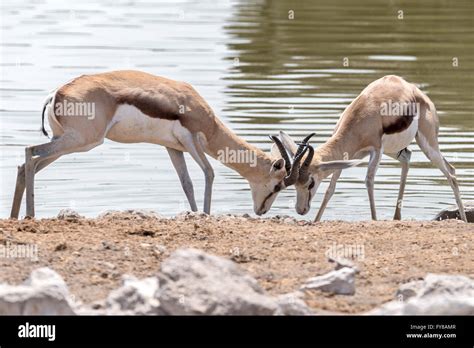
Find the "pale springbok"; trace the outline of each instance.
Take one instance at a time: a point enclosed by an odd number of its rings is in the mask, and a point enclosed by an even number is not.
[[[459,209],[461,219],[467,221],[455,174],[455,168],[444,158],[439,149],[438,142],[439,121],[434,104],[427,96],[414,85],[397,76],[389,75],[370,83],[361,93],[343,112],[331,137],[314,151],[310,146],[304,163],[310,163],[307,170],[301,173],[295,185],[297,192],[296,211],[303,215],[309,211],[311,202],[322,180],[332,174],[331,180],[315,219],[318,222],[335,190],[336,183],[341,174],[340,170],[321,166],[322,162],[343,159],[359,159],[370,156],[365,183],[368,191],[372,219],[377,220],[374,196],[374,178],[382,156],[385,154],[400,161],[402,167],[400,184],[394,219],[401,220],[401,210],[411,154],[408,147],[415,138],[422,151],[434,165],[438,167],[447,178],[452,189]],[[280,132],[281,141],[286,149],[293,155],[298,149],[297,144],[284,132]]]
[[[222,151],[239,153],[246,152],[255,158],[250,161],[221,161],[247,179],[251,188],[255,213],[259,215],[267,212],[281,189],[296,182],[299,169],[299,158],[291,165],[289,160],[285,163],[273,145],[272,154],[265,153],[236,135],[217,118],[210,107],[191,85],[138,71],[115,71],[93,75],[83,75],[53,91],[47,99],[43,109],[43,133],[47,135],[44,126],[44,116],[46,112],[53,134],[50,142],[40,145],[30,146],[25,149],[25,163],[18,168],[17,179],[11,213],[11,218],[18,218],[23,194],[26,186],[26,215],[34,218],[34,178],[36,173],[63,155],[71,153],[88,151],[104,142],[104,138],[123,143],[136,143],[141,142],[158,144],[166,147],[192,210],[197,210],[192,184],[182,152],[188,152],[205,174],[204,212],[210,214],[212,188],[214,173],[206,154],[218,159]],[[83,105],[91,105],[92,114],[83,111],[89,109]]]

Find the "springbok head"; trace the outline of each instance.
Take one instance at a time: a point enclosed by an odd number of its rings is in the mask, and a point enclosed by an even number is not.
[[[317,156],[315,157],[315,151],[312,145],[309,144],[309,140],[316,134],[312,133],[303,139],[300,143],[296,143],[289,135],[281,131],[280,136],[281,152],[290,153],[295,159],[302,154],[301,157],[307,152],[302,164],[299,169],[297,178],[294,183],[297,193],[295,208],[298,214],[303,215],[307,214],[310,210],[312,197],[313,198],[320,184],[325,177],[328,171],[333,171],[340,170],[355,166],[362,162],[358,160],[339,160],[323,162],[319,161]]]
[[[254,207],[254,212],[259,215],[265,214],[270,209],[278,194],[283,189],[296,183],[300,174],[301,166],[301,161],[307,150],[307,147],[301,147],[297,153],[295,153],[291,160],[283,145],[277,136],[269,136],[274,143],[271,150],[272,160],[270,169],[264,178],[258,177],[259,180],[249,181],[252,192]]]

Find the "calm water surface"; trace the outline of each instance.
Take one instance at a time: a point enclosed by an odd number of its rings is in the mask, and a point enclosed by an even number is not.
[[[48,91],[79,75],[118,69],[136,69],[192,83],[219,115],[236,133],[266,151],[270,148],[269,134],[284,130],[297,137],[316,131],[316,143],[321,143],[329,137],[341,112],[368,83],[386,74],[397,74],[419,85],[434,101],[440,116],[440,146],[447,159],[456,167],[463,198],[474,200],[474,4],[471,0],[437,1],[324,0],[320,1],[173,1],[163,2],[141,1],[10,1],[2,0],[0,141],[1,171],[0,217],[8,217],[13,193],[17,166],[24,161],[24,146],[47,141],[39,132],[41,106]],[[65,156],[36,176],[36,210],[39,217],[54,216],[61,208],[72,208],[87,216],[94,216],[107,209],[152,209],[169,216],[189,208],[164,147],[146,144],[125,145],[108,141],[90,152]],[[404,219],[430,219],[441,208],[454,203],[452,192],[439,171],[431,166],[415,143],[403,210]],[[364,220],[371,217],[364,183],[366,166],[345,171],[325,214],[326,219]],[[216,174],[213,202],[213,213],[252,213],[251,192],[245,180],[216,161],[212,161]],[[384,157],[376,182],[376,199],[380,218],[392,218],[398,189],[400,169],[396,162]],[[280,194],[269,215],[294,214],[294,190],[290,189]],[[198,201],[201,208],[204,183],[202,172],[192,160],[188,159]],[[313,204],[312,219],[327,183],[320,188]]]

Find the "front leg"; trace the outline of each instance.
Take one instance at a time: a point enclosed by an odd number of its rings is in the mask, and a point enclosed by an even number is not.
[[[198,210],[195,200],[193,184],[189,175],[184,156],[183,152],[172,148],[167,148],[167,150],[173,165],[179,177],[181,184],[186,196],[189,203],[192,211],[195,212]]]
[[[371,212],[372,220],[377,220],[376,213],[374,194],[374,183],[375,177],[382,155],[382,149],[375,149],[370,153],[370,157],[367,174],[365,182],[367,188],[369,199]]]
[[[205,148],[203,135],[199,133],[193,136],[197,151],[201,161],[201,167],[203,170],[205,177],[205,188],[204,207],[204,211],[206,214],[210,214],[212,193],[212,189],[214,178],[214,173],[213,169],[206,156],[204,148]]]
[[[323,200],[319,209],[316,217],[314,221],[316,222],[320,221],[320,220],[325,209],[328,203],[335,191],[336,183],[340,176],[342,171],[340,170],[333,173],[331,179],[330,183],[325,193]]]
[[[211,165],[207,159],[204,151],[204,147],[200,139],[197,134],[194,135],[188,132],[179,136],[179,140],[192,157],[201,168],[203,170],[205,177],[205,186],[204,207],[204,211],[206,214],[210,214],[211,203],[212,193],[212,188],[214,177],[214,173],[213,169]]]

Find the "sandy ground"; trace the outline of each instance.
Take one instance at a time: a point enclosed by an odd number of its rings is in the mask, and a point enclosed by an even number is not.
[[[144,219],[126,213],[112,217],[96,219],[82,219],[0,220],[0,244],[10,247],[23,244],[38,246],[38,260],[0,257],[0,282],[19,283],[26,279],[32,269],[43,266],[51,267],[64,277],[73,295],[88,303],[105,298],[109,291],[119,286],[124,273],[144,277],[156,274],[161,261],[178,248],[193,247],[231,259],[238,263],[259,281],[262,287],[272,294],[282,294],[297,290],[307,278],[326,273],[334,268],[334,264],[328,262],[326,253],[338,252],[352,258],[360,269],[356,279],[356,294],[352,296],[332,295],[315,291],[305,296],[310,307],[323,310],[351,313],[366,311],[394,298],[395,291],[401,283],[420,278],[429,273],[463,274],[474,278],[474,259],[472,255],[474,225],[452,220],[437,222],[408,221],[354,222],[327,221],[319,223],[295,222],[290,219],[257,219],[238,217],[183,216],[173,219],[148,218]]]

